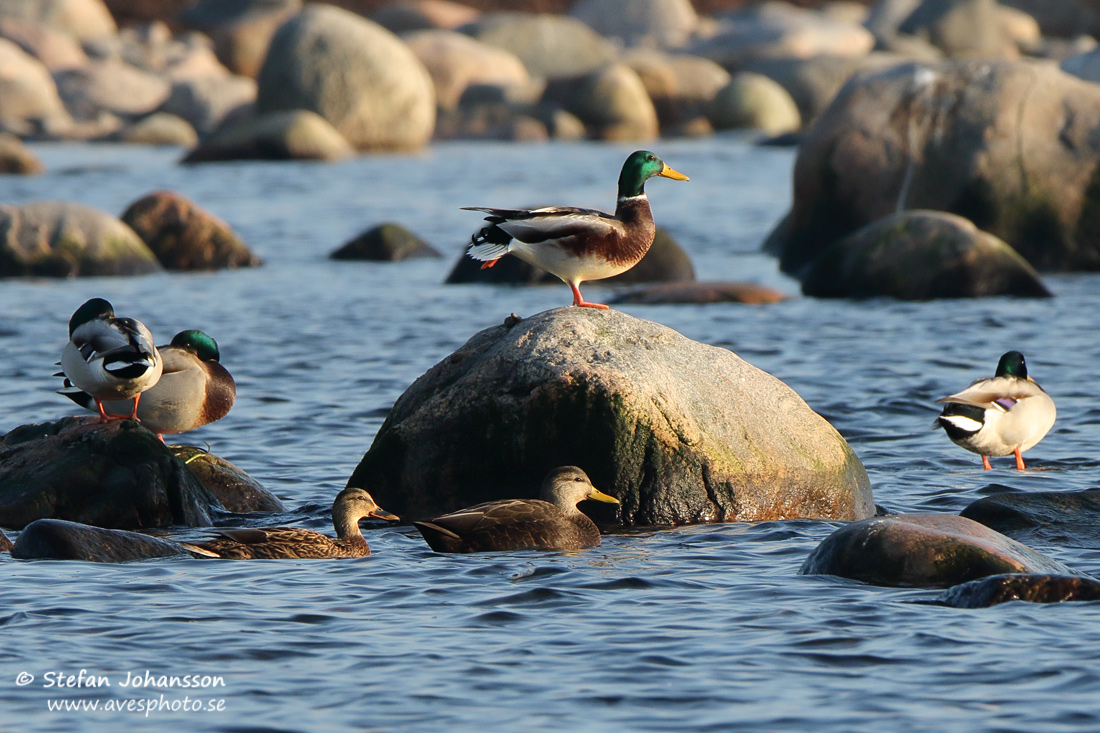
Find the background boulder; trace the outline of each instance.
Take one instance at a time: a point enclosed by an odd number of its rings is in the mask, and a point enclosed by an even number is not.
[[[438,258],[442,256],[436,249],[405,227],[394,223],[384,223],[371,228],[343,245],[330,255],[331,259],[340,260],[362,260],[396,262],[411,258],[429,257]]]
[[[273,38],[258,78],[257,110],[267,112],[303,109],[313,111],[329,121],[353,147],[362,150],[417,150],[431,139],[435,118],[434,88],[430,76],[410,49],[389,31],[362,17],[332,6],[312,4],[280,27]]]
[[[75,560],[97,562],[121,562],[185,554],[185,550],[176,543],[131,531],[101,528],[79,523],[56,519],[39,519],[29,524],[20,534],[12,550],[12,557],[20,559],[38,559]]]
[[[626,46],[645,45],[656,45],[662,47],[679,47],[687,43],[699,24],[699,19],[690,0],[578,0],[570,10],[570,15],[580,20],[606,38],[616,40]]]
[[[782,382],[744,362],[728,350],[694,342],[665,327],[618,312],[569,307],[556,309],[480,332],[456,352],[422,375],[398,400],[347,485],[369,486],[377,502],[412,520],[492,499],[535,496],[547,470],[567,463],[583,467],[598,488],[622,501],[619,521],[627,526],[722,521],[758,521],[798,517],[857,519],[873,514],[871,490],[864,468],[843,438]]]
[[[612,44],[579,20],[566,16],[517,12],[488,13],[460,30],[484,43],[504,49],[519,57],[530,74],[544,78],[568,77],[591,73],[611,62],[616,57],[616,50]]]
[[[245,117],[225,124],[186,155],[182,162],[193,163],[248,159],[277,160],[314,160],[335,161],[355,155],[355,151],[333,126],[317,114],[306,110],[293,110]]]

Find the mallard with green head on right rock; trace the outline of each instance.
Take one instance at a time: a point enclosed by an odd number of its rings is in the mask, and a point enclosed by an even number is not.
[[[595,488],[583,470],[575,466],[564,466],[552,470],[544,479],[541,490],[541,499],[515,499],[487,502],[429,520],[414,523],[430,547],[437,552],[452,553],[466,553],[484,551],[505,551],[529,548],[552,550],[572,550],[601,545],[601,534],[594,522],[577,508],[577,503],[587,500],[618,504],[619,500]]]

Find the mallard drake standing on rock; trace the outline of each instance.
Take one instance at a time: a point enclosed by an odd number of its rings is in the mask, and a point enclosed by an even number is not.
[[[216,341],[204,332],[197,330],[186,330],[175,335],[169,345],[158,347],[164,369],[158,382],[144,393],[136,414],[144,426],[159,436],[186,432],[221,419],[229,412],[235,401],[235,383],[231,375],[220,363],[220,353]],[[86,409],[97,410],[91,395],[72,386],[70,380],[66,378],[65,387],[58,391]],[[114,401],[103,401],[105,410],[119,410],[124,408],[124,404]]]
[[[1024,357],[1019,351],[1010,351],[1001,356],[994,378],[977,379],[967,389],[939,400],[947,403],[936,422],[945,429],[949,438],[958,445],[981,456],[985,470],[991,470],[989,456],[1015,455],[1017,470],[1025,469],[1021,454],[1042,440],[1056,421],[1056,408],[1052,399],[1028,374]]]
[[[116,317],[112,305],[104,299],[94,298],[83,304],[72,316],[69,323],[69,341],[62,353],[61,364],[63,373],[74,386],[89,394],[97,407],[101,422],[126,415],[109,417],[104,408],[104,400],[134,400],[129,417],[136,420],[140,394],[156,384],[162,373],[163,364],[150,332],[141,322],[131,318]]]
[[[333,503],[332,516],[337,535],[337,540],[309,529],[284,527],[227,529],[216,530],[222,537],[206,542],[180,544],[197,556],[230,559],[277,559],[300,558],[315,559],[361,557],[369,555],[370,550],[358,524],[363,518],[374,517],[390,521],[399,521],[398,517],[380,508],[368,492],[360,488],[349,487],[339,493]]]
[[[628,270],[640,261],[652,245],[656,229],[644,187],[646,181],[655,176],[687,181],[688,177],[672,169],[651,151],[635,151],[624,163],[618,182],[618,198],[614,216],[598,210],[570,207],[551,207],[529,210],[462,207],[490,214],[484,219],[490,223],[473,235],[467,254],[472,258],[484,262],[483,268],[492,267],[499,258],[509,253],[560,278],[571,287],[574,297],[573,306],[605,308],[609,306],[584,301],[578,288],[582,282],[612,277]]]
[[[601,545],[601,536],[596,524],[576,507],[579,502],[587,499],[617,504],[618,500],[596,489],[583,470],[574,466],[563,466],[553,470],[544,479],[539,500],[513,499],[484,503],[427,521],[414,523],[432,549],[438,552],[464,553],[483,551],[503,551],[530,548],[553,550],[570,550]]]

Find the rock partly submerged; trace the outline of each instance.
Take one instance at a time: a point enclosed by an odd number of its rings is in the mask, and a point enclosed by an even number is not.
[[[279,499],[243,470],[229,461],[197,447],[188,445],[170,445],[169,450],[187,466],[203,485],[220,503],[225,510],[232,513],[275,512],[285,511],[286,507]]]
[[[173,542],[126,530],[105,529],[80,523],[56,519],[39,519],[26,526],[20,534],[11,551],[13,559],[32,559],[73,560],[114,563],[186,554],[186,549]]]
[[[948,587],[987,576],[1008,573],[1049,573],[1073,575],[1069,568],[1037,551],[969,519],[952,514],[907,514],[872,518],[847,524],[830,535],[813,550],[800,569],[803,575],[828,574],[884,586]]]
[[[438,258],[442,256],[436,249],[408,229],[399,224],[387,222],[371,228],[346,243],[329,255],[332,260],[358,260],[396,262],[412,258]]]
[[[1034,603],[1055,603],[1075,601],[1100,601],[1100,581],[1089,577],[1065,575],[1035,574],[999,574],[961,584],[948,589],[936,599],[937,603],[958,608],[971,609],[990,607],[1004,602],[1019,601]]]
[[[368,486],[380,503],[413,520],[496,498],[534,498],[545,471],[560,464],[583,466],[596,486],[622,501],[620,521],[628,525],[767,520],[796,517],[859,519],[873,514],[871,489],[864,468],[843,438],[784,383],[744,362],[728,350],[694,342],[665,327],[618,312],[565,307],[482,331],[420,378],[400,397],[348,484]]]
[[[336,161],[352,156],[356,152],[332,125],[316,113],[305,110],[292,110],[250,116],[228,122],[190,151],[181,162],[186,163],[201,163],[238,160],[309,160]]]
[[[962,511],[961,515],[1021,541],[1033,541],[1093,549],[1100,549],[1100,487],[1078,491],[1003,492],[986,496],[973,502]]]
[[[175,526],[210,526],[213,515],[228,508],[179,457],[139,423],[128,420],[114,420],[101,425],[90,419],[70,417],[55,422],[20,426],[0,438],[0,526],[19,528],[41,518],[63,519],[106,528],[134,529]],[[236,511],[269,511],[272,500],[245,492],[234,505]],[[225,477],[219,483],[231,490],[234,483]]]
[[[789,297],[784,293],[773,288],[750,282],[729,282],[699,281],[697,282],[669,283],[633,288],[615,295],[609,302],[617,304],[698,304],[721,303],[764,304],[781,302]]]
[[[832,244],[809,267],[802,279],[803,294],[817,297],[891,297],[904,300],[928,300],[940,298],[963,298],[1005,295],[1024,297],[1051,297],[1050,293],[1033,267],[1004,241],[977,228],[962,217],[935,211],[906,211],[883,218]]]

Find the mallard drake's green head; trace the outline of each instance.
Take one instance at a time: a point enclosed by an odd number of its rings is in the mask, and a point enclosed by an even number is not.
[[[1028,379],[1028,372],[1024,356],[1021,352],[1015,351],[1009,351],[1002,355],[999,361],[995,374],[996,377],[1010,376],[1022,379]]]
[[[75,311],[70,320],[69,325],[69,334],[71,338],[75,330],[82,325],[90,321],[101,318],[105,319],[109,318],[113,318],[115,314],[112,305],[104,299],[98,298],[94,298],[87,301]]]
[[[176,334],[171,341],[171,346],[191,350],[201,361],[220,361],[220,354],[218,346],[214,338],[199,330],[185,330]]]
[[[649,151],[636,151],[629,156],[623,166],[618,183],[618,198],[628,198],[644,194],[644,185],[647,180],[655,176],[660,176],[676,180],[688,181],[688,177],[672,169],[655,154]]]

